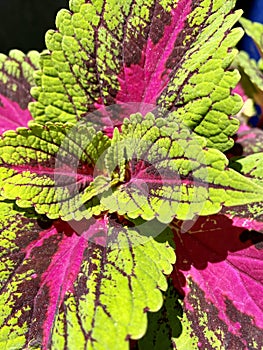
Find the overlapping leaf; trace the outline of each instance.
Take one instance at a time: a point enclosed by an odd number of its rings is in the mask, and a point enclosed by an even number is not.
[[[44,127],[40,125],[32,124],[31,130],[21,129],[5,133],[0,143],[2,194],[5,198],[14,200],[22,207],[34,206],[39,213],[46,214],[51,218],[75,219],[79,220],[85,216],[88,218],[105,210],[126,214],[133,218],[141,217],[147,220],[155,218],[164,223],[170,223],[174,216],[183,220],[192,218],[196,215],[208,215],[218,212],[222,206],[230,207],[240,205],[257,204],[263,201],[263,187],[227,167],[228,163],[226,157],[218,151],[206,148],[205,140],[196,136],[179,123],[171,122],[161,118],[156,119],[151,113],[144,118],[137,114],[125,121],[121,133],[116,129],[112,140],[100,132],[96,133],[94,129],[81,125],[70,131],[68,126],[48,124]],[[102,174],[96,174],[94,170],[105,155],[105,162],[102,166]]]
[[[262,107],[263,93],[263,74],[258,63],[254,59],[250,59],[248,53],[241,51],[235,59],[235,63],[238,67],[241,74],[242,80],[242,85],[247,95],[251,98],[258,104]]]
[[[227,168],[228,162],[225,156],[217,150],[206,148],[204,139],[197,137],[179,123],[172,122],[168,123],[163,119],[156,119],[149,113],[144,120],[139,116],[133,116],[130,121],[126,120],[122,128],[122,139],[115,148],[118,161],[114,166],[120,168],[124,153],[128,163],[126,181],[107,192],[101,194],[101,203],[112,212],[117,211],[120,215],[127,214],[132,218],[140,216],[147,221],[156,217],[160,222],[169,223],[174,216],[182,220],[191,219],[196,215],[209,215],[218,212],[222,206],[226,207],[251,203],[258,203],[262,202],[263,187],[234,171]]]
[[[250,59],[247,53],[241,51],[238,55],[235,60],[235,64],[238,68],[240,72],[242,77],[241,82],[246,94],[254,100],[262,109],[263,105],[263,62],[262,58],[258,62],[253,59]],[[260,23],[252,22],[242,17],[240,21],[244,28],[247,35],[251,37],[255,43],[262,57],[263,43],[262,41],[263,29],[263,25]],[[258,125],[262,127],[262,121],[261,119]]]
[[[60,217],[70,219],[74,218],[79,219],[85,216],[89,219],[91,215],[100,213],[99,201],[89,196],[86,206],[81,206],[85,203],[82,199],[83,191],[93,180],[93,172],[96,162],[108,144],[108,138],[101,133],[95,133],[94,129],[79,125],[74,134],[74,139],[65,136],[69,133],[70,125],[63,125],[48,123],[44,126],[32,124],[31,129],[19,128],[17,132],[11,131],[6,132],[0,141],[0,153],[1,165],[0,169],[1,189],[3,196],[8,199],[16,200],[17,204],[22,207],[34,207],[40,214],[47,214],[51,219]],[[91,190],[96,194],[94,186]]]
[[[263,151],[263,132],[261,129],[257,128],[249,128],[248,130],[240,131],[237,138],[236,142],[241,150],[243,156],[246,156],[261,152]]]
[[[263,57],[263,42],[262,38],[263,30],[263,25],[260,23],[255,22],[251,22],[250,20],[243,18],[241,18],[240,21],[241,24],[245,30],[246,34],[252,38],[252,39],[255,43],[262,57]]]
[[[249,203],[245,205],[238,206],[230,208],[224,208],[221,212],[225,214],[231,218],[236,226],[245,228],[251,230],[255,230],[263,232],[263,209],[262,200],[257,203]],[[248,156],[237,159],[230,162],[230,167],[234,169],[262,187],[263,183],[262,179],[262,175],[263,153],[256,153]]]
[[[191,219],[197,214],[206,215],[218,212],[222,206],[258,207],[263,199],[261,163],[255,170],[249,160],[237,162],[247,177],[229,168],[226,157],[217,150],[228,150],[233,143],[231,137],[238,128],[238,121],[231,117],[241,108],[240,99],[231,93],[239,78],[238,72],[228,69],[236,53],[233,48],[242,33],[240,29],[230,30],[241,14],[232,12],[235,0],[121,1],[114,0],[98,1],[70,0],[70,11],[62,10],[57,17],[57,30],[47,33],[47,51],[42,55],[41,70],[37,74],[36,87],[31,90],[35,100],[29,107],[38,124],[32,123],[29,130],[24,128],[6,132],[0,141],[0,167],[1,193],[7,200],[0,203],[1,233],[0,237],[1,285],[0,345],[4,348],[73,349],[129,349],[129,340],[141,338],[146,330],[146,312],[159,310],[163,301],[161,291],[168,287],[164,274],[169,274],[175,257],[165,235],[154,239],[157,220],[138,227],[139,222],[156,218],[166,224],[174,218]],[[160,313],[162,321],[175,321],[177,326],[168,328],[168,343],[182,349],[206,345],[220,349],[224,344],[223,333],[238,348],[261,345],[262,321],[262,275],[257,269],[262,262],[260,236],[236,227],[230,240],[225,221],[229,218],[212,218],[220,229],[220,241],[209,221],[202,218],[190,234],[175,239],[180,256],[178,264],[189,284],[188,290],[182,278],[176,286],[186,292],[182,334],[178,320],[171,314],[166,318]],[[30,119],[26,106],[32,99],[28,94],[33,70],[38,66],[38,54],[32,53],[26,56],[14,51],[9,59],[0,55],[0,89],[8,88],[1,99],[7,116],[10,112],[10,101],[16,101],[14,113],[19,113],[18,124],[10,122],[3,130],[12,129]],[[14,201],[21,207],[31,208],[52,218],[75,219],[67,223],[58,220],[41,230],[43,216],[35,214],[31,220],[27,211],[13,209]],[[143,118],[139,115],[123,122],[124,118],[146,105],[146,112],[158,105],[162,107]],[[202,247],[191,244],[199,229],[208,233],[200,238]],[[71,129],[71,124],[51,124],[55,121],[76,123],[81,117],[86,122]],[[237,291],[229,289],[229,279],[223,278],[225,270],[238,287]],[[258,244],[241,243],[237,236],[241,232],[243,241],[250,238]],[[213,274],[221,277],[213,292]],[[171,312],[169,298],[163,310]],[[188,240],[191,252],[187,257],[185,248]],[[203,260],[213,262],[213,266],[202,266]],[[208,309],[207,320],[199,320]],[[112,104],[118,105],[108,111],[104,108]],[[260,301],[256,301],[256,280]],[[238,254],[237,249],[245,249],[245,255]],[[224,261],[227,249],[232,250]],[[210,249],[204,249],[203,239]],[[174,232],[178,233],[178,227],[173,226]],[[244,333],[246,323],[249,334]],[[204,274],[207,283],[201,282]],[[166,119],[156,118],[162,114]],[[150,346],[160,344],[153,341]]]
[[[1,348],[11,349],[39,348],[46,350],[51,348],[62,349],[74,348],[113,349],[128,349],[129,339],[141,337],[146,328],[146,311],[156,311],[162,306],[162,295],[160,291],[168,288],[164,273],[171,273],[171,263],[174,263],[174,253],[166,241],[170,233],[163,233],[157,240],[139,235],[135,228],[128,228],[118,223],[118,219],[103,217],[99,220],[83,221],[78,224],[78,235],[68,224],[58,221],[45,230],[41,230],[36,221],[29,220],[23,212],[19,214],[12,208],[12,204],[1,203],[1,255],[1,292],[0,342]],[[17,225],[18,220],[21,224]]]
[[[184,295],[183,307],[185,312],[182,318],[179,318],[182,323],[182,331],[180,337],[174,337],[175,349],[189,349],[206,348],[219,350],[224,349],[261,349],[263,345],[262,339],[263,327],[263,268],[263,252],[262,248],[263,234],[246,230],[234,226],[231,220],[223,216],[218,215],[199,219],[189,232],[181,234],[177,224],[174,228],[178,259],[173,278],[176,289]]]
[[[230,91],[237,84],[239,77],[238,73],[228,69],[236,53],[233,48],[242,35],[241,29],[234,29],[231,33],[231,28],[240,16],[240,12],[232,13],[235,0],[211,0],[207,1],[195,0],[164,1],[150,0],[146,2],[131,0],[122,2],[109,0],[93,2],[82,0],[71,0],[69,10],[61,10],[56,19],[57,31],[48,31],[46,39],[48,51],[42,55],[41,66],[37,79],[37,87],[31,91],[37,102],[30,105],[30,110],[37,121],[43,123],[48,120],[76,122],[80,118],[95,110],[102,110],[106,106],[118,104],[121,112],[105,117],[101,114],[100,118],[93,115],[86,116],[89,121],[102,127],[115,125],[121,123],[124,117],[139,110],[127,111],[122,109],[123,104],[132,102],[163,106],[167,110],[175,110],[176,118],[180,117],[188,127],[208,139],[208,145],[223,150],[230,148],[233,143],[231,137],[238,128],[238,121],[228,115],[234,115],[241,107],[241,99],[237,96],[232,96]]]
[[[144,337],[138,341],[138,346],[139,350],[158,350],[160,349],[171,350],[176,348],[176,344],[174,338],[180,337],[182,330],[182,325],[180,321],[183,315],[183,309],[181,305],[181,297],[175,289],[173,285],[169,279],[169,286],[167,290],[164,295],[164,304],[161,310],[157,312],[148,314],[148,326],[147,331]],[[185,349],[189,349],[186,343],[185,345]]]
[[[231,163],[232,168],[236,169],[236,170],[245,175],[253,179],[258,182],[259,185],[263,185],[262,178],[263,180],[263,153],[255,153],[248,156],[239,158],[232,162]]]
[[[35,84],[33,76],[36,69],[39,69],[39,53],[35,51],[31,51],[26,55],[17,50],[11,50],[9,56],[0,53],[0,133],[2,133],[6,130],[15,129],[19,126],[26,126],[28,121],[32,119],[31,115],[28,109],[28,103],[34,100],[30,94],[30,90]]]

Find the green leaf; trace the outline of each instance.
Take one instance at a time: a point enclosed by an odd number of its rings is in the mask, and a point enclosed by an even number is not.
[[[233,159],[230,163],[230,167],[234,169],[255,183],[263,188],[263,153],[257,153],[238,159]],[[230,208],[224,208],[223,212],[231,217],[236,218],[242,219],[247,219],[247,223],[252,222],[251,227],[254,222],[254,227],[257,227],[257,222],[261,223],[263,220],[263,201],[259,201],[259,202],[244,204],[242,206]],[[257,231],[261,231],[259,224]]]
[[[156,218],[161,222],[168,223],[175,217],[182,220],[191,219],[196,215],[209,215],[219,212],[223,205],[228,207],[252,203],[260,203],[263,198],[263,188],[232,169],[227,168],[228,160],[220,151],[206,148],[205,139],[198,137],[180,124],[175,122],[168,123],[163,119],[156,119],[152,114],[148,114],[144,119],[139,115],[132,116],[130,121],[125,120],[122,128],[121,139],[117,147],[113,146],[118,155],[125,154],[127,165],[125,181],[121,182],[110,190],[101,194],[101,204],[111,212],[117,212],[121,215],[127,214],[131,218],[141,217],[145,220]],[[116,168],[122,162],[122,158],[115,157],[120,162],[115,164]],[[112,154],[112,146],[110,150]]]
[[[0,304],[1,311],[0,322],[0,344],[1,348],[10,349],[22,349],[25,343],[28,324],[27,322],[21,322],[22,318],[30,317],[30,311],[27,307],[25,302],[20,302],[20,307],[15,299],[23,297],[19,288],[20,283],[29,281],[33,272],[29,265],[25,268],[26,264],[24,260],[25,255],[24,250],[30,243],[38,237],[38,233],[40,228],[35,225],[33,221],[28,218],[23,211],[19,212],[14,209],[12,202],[0,202],[0,289],[1,293]],[[19,275],[17,272],[20,265],[24,265],[20,272]],[[11,314],[13,311],[13,317],[7,320],[6,316]]]
[[[196,215],[208,215],[216,213],[224,206],[234,206],[261,202],[263,188],[231,169],[227,168],[228,162],[225,156],[217,150],[207,148],[205,139],[197,136],[180,123],[172,122],[148,114],[144,119],[139,115],[132,116],[131,121],[125,120],[121,134],[116,129],[110,146],[110,139],[101,132],[96,133],[94,129],[81,124],[70,130],[70,125],[48,124],[44,127],[33,123],[30,130],[22,128],[16,132],[12,131],[6,132],[0,142],[0,147],[2,194],[7,199],[15,200],[20,207],[34,207],[39,214],[47,214],[49,218],[77,219],[78,220],[100,214],[104,209],[122,215],[127,214],[132,218],[141,217],[146,220],[157,218],[160,222],[169,223],[175,215],[179,220],[191,219]]]
[[[47,51],[41,55],[41,69],[37,74],[37,87],[32,89],[32,94],[36,101],[30,104],[29,108],[34,118],[41,124],[47,121],[76,122],[81,118],[88,118],[90,123],[96,124],[95,115],[87,114],[115,104],[122,108],[123,104],[134,102],[162,106],[165,110],[174,111],[173,117],[180,118],[189,128],[208,139],[208,146],[224,151],[232,147],[233,143],[232,137],[238,128],[238,120],[228,116],[233,116],[242,108],[242,101],[238,95],[234,95],[230,92],[237,84],[240,77],[237,70],[231,70],[230,66],[237,52],[234,47],[244,33],[241,28],[231,29],[241,16],[241,11],[233,12],[235,0],[161,1],[150,0],[144,3],[139,0],[122,2],[109,0],[88,3],[83,0],[71,0],[69,4],[70,11],[61,9],[56,18],[57,30],[48,31],[46,37]],[[121,123],[124,117],[120,111],[117,117],[113,113],[110,117],[112,124]]]
[[[238,159],[234,160],[230,162],[230,166],[234,169],[247,177],[248,177],[255,180],[258,184],[263,186],[263,153],[257,153]]]
[[[127,340],[140,338],[146,332],[147,320],[145,311],[156,311],[161,307],[163,300],[160,290],[166,290],[167,286],[166,278],[162,275],[172,272],[170,263],[174,263],[174,253],[167,243],[158,243],[151,238],[146,239],[137,234],[136,230],[129,228],[120,228],[116,237],[116,231],[109,229],[109,240],[113,234],[116,238],[107,250],[107,255],[103,249],[93,247],[88,253],[90,258],[83,262],[81,273],[75,285],[76,294],[68,293],[59,311],[52,334],[51,347],[60,348],[68,344],[69,349],[77,344],[80,349],[89,346],[95,349],[129,349]],[[88,293],[81,292],[84,285]]]
[[[67,345],[70,349],[75,347],[82,348],[128,350],[129,339],[141,338],[147,328],[147,311],[156,311],[160,309],[163,299],[161,291],[165,291],[167,287],[166,274],[170,274],[175,260],[174,248],[169,245],[173,235],[168,228],[155,239],[139,234],[136,227],[132,228],[121,224],[118,218],[113,216],[91,221],[82,234],[77,234],[65,223],[59,222],[42,231],[37,220],[29,218],[26,212],[14,209],[13,203],[0,202],[0,296],[1,315],[0,320],[0,348],[11,349],[62,349]],[[99,245],[89,239],[99,234],[104,235],[105,244]]]
[[[157,312],[148,314],[148,326],[147,331],[144,337],[138,341],[139,350],[161,350],[159,349],[171,350],[176,348],[177,339],[173,340],[172,338],[177,338],[181,334],[182,330],[182,325],[180,320],[183,316],[183,311],[179,295],[170,280],[168,289],[165,293],[164,298],[164,304],[161,310]],[[185,349],[189,349],[187,346]]]
[[[27,109],[28,103],[32,101],[32,96],[28,93],[31,87],[35,86],[34,74],[36,70],[40,68],[39,63],[40,58],[40,54],[36,51],[31,51],[26,55],[22,52],[18,50],[11,50],[8,56],[0,53],[0,94],[5,96],[14,101],[18,103],[22,109]]]
[[[263,72],[262,74],[263,67],[262,63],[263,53],[263,26],[261,23],[253,22],[244,18],[240,18],[240,22],[245,30],[246,34],[252,38],[256,45],[262,58],[257,62],[253,59],[250,59],[249,55],[245,52],[241,51],[237,56],[234,62],[234,64],[239,70],[241,74],[241,82],[247,96],[253,98],[254,102],[258,104],[259,106],[263,107]]]
[[[98,178],[86,192],[84,197],[84,190],[93,180],[93,169],[101,154],[109,146],[109,138],[100,132],[96,133],[94,129],[80,124],[70,133],[72,125],[66,124],[65,125],[48,123],[44,126],[32,123],[30,129],[20,128],[16,131],[9,131],[4,133],[0,140],[0,165],[1,192],[4,198],[15,200],[20,207],[34,207],[38,213],[47,214],[49,218],[80,219],[85,216],[88,218],[101,212],[101,208],[97,199],[91,198],[101,191],[101,186],[105,185],[105,181],[101,183]],[[74,138],[67,137],[74,133]]]
[[[233,5],[233,1],[215,1],[217,7],[221,6],[219,11],[210,16],[207,21],[204,29],[199,33],[198,38],[188,49],[174,76],[172,76],[167,87],[162,94],[157,103],[169,110],[171,105],[175,110],[168,119],[183,120],[185,124],[199,135],[206,137],[208,141],[207,146],[215,148],[224,151],[230,148],[234,143],[231,137],[237,130],[239,125],[238,121],[234,118],[229,118],[230,115],[234,115],[242,108],[242,102],[240,96],[231,94],[230,90],[236,86],[240,78],[238,71],[226,70],[229,66],[237,53],[237,50],[231,50],[243,35],[241,28],[237,28],[229,32],[230,29],[240,17],[242,12],[238,11],[227,16],[225,15]],[[202,22],[202,17],[205,16],[202,7],[196,9],[196,13],[192,12],[192,20]]]
[[[253,22],[247,19],[243,18],[242,17],[239,21],[243,27],[247,35],[251,37],[255,43],[262,57],[263,57],[263,24],[257,22]]]
[[[255,102],[261,106],[262,106],[263,96],[263,74],[258,64],[254,59],[250,59],[248,53],[241,51],[237,56],[235,60],[234,64],[238,67],[241,74],[241,82],[247,96],[254,99]]]

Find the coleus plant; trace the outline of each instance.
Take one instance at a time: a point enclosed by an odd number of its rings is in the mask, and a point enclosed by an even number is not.
[[[245,157],[227,159],[226,155],[234,145],[234,136],[240,126],[236,116],[242,106],[242,98],[232,92],[241,77],[231,65],[237,53],[235,46],[244,33],[241,28],[231,29],[241,16],[241,11],[234,11],[235,0],[103,1],[70,0],[68,10],[60,10],[56,20],[57,30],[48,32],[46,38],[47,50],[40,54],[33,51],[27,55],[15,50],[8,56],[0,56],[1,137],[0,141],[1,225],[1,290],[0,345],[6,349],[236,349],[262,349],[263,312],[262,225],[262,152],[251,153]]]

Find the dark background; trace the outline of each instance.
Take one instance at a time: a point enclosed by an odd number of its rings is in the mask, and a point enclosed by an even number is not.
[[[0,0],[0,52],[7,53],[11,49],[16,48],[26,52],[32,49],[35,49],[41,52],[45,47],[44,36],[46,31],[51,28],[55,28],[55,18],[57,11],[61,8],[68,8],[68,0]],[[245,12],[245,16],[254,20],[263,20],[263,0],[237,0],[237,8],[242,8]],[[252,45],[248,43],[249,49],[254,50]]]
[[[25,52],[34,49],[41,51],[45,48],[45,43],[44,39],[45,33],[48,29],[55,28],[55,19],[57,11],[62,8],[68,8],[68,0],[0,0],[0,52],[7,54],[10,49],[19,49]]]

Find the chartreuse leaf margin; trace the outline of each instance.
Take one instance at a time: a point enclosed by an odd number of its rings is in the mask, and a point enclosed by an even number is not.
[[[125,120],[122,129],[123,142],[119,142],[117,150],[119,155],[119,162],[123,161],[120,155],[125,153],[130,162],[129,173],[129,179],[119,186],[115,186],[113,190],[102,194],[101,201],[111,212],[117,211],[121,215],[126,214],[132,218],[139,216],[146,220],[150,220],[156,217],[160,221],[164,223],[170,223],[174,217],[181,220],[193,219],[195,215],[209,215],[219,212],[222,206],[231,206],[262,202],[262,187],[249,179],[228,168],[228,160],[219,150],[206,148],[206,140],[191,133],[178,122],[168,122],[161,118],[156,119],[150,114],[144,118],[134,115],[129,120]],[[125,149],[120,151],[120,147]]]
[[[16,199],[16,203],[22,207],[35,207],[36,211],[41,214],[46,214],[52,219],[61,218],[70,220],[73,217],[79,219],[84,217],[89,218],[94,214],[100,214],[99,203],[93,202],[87,203],[86,208],[79,208],[77,203],[82,203],[81,194],[75,193],[74,188],[75,183],[73,178],[74,174],[71,170],[74,165],[78,166],[79,159],[82,163],[87,165],[85,174],[80,174],[80,187],[83,183],[87,186],[93,181],[92,172],[88,170],[95,166],[97,160],[102,152],[108,147],[109,139],[100,132],[96,134],[93,128],[79,127],[77,131],[77,139],[63,144],[64,148],[62,148],[62,142],[72,126],[67,124],[66,125],[48,123],[44,126],[33,123],[30,129],[20,128],[16,131],[11,131],[5,132],[1,141],[2,159],[0,172],[3,194],[8,199]],[[69,163],[68,156],[63,162],[63,154],[70,154],[71,158]],[[57,154],[60,149],[61,158],[59,161]],[[58,174],[56,183],[54,173]],[[85,143],[86,153],[84,148],[83,143]],[[97,194],[95,190],[93,196]],[[85,141],[90,138],[89,142]]]
[[[140,216],[145,220],[157,219],[163,223],[169,223],[175,218],[182,220],[191,219],[196,215],[210,215],[219,212],[221,208],[254,203],[263,202],[263,187],[228,167],[228,162],[225,156],[218,150],[206,148],[206,140],[190,133],[188,129],[175,122],[167,123],[166,119],[156,118],[150,113],[143,118],[139,115],[134,115],[124,121],[121,133],[116,128],[112,140],[101,132],[97,132],[92,128],[81,125],[74,129],[75,141],[69,130],[69,126],[46,124],[45,126],[32,124],[30,129],[21,128],[16,131],[5,132],[0,141],[0,158],[1,194],[5,199],[16,200],[17,205],[26,208],[34,207],[39,214],[45,214],[52,219],[74,220],[88,219],[107,210],[111,213],[125,214],[134,219]],[[93,169],[104,151],[105,155],[105,175],[93,175]],[[74,157],[79,168],[79,161],[85,165],[85,173],[78,173],[78,179],[75,183],[75,174],[70,167],[74,165]],[[56,157],[62,159],[56,163]],[[77,195],[74,189],[74,184],[77,188]],[[120,169],[116,174],[115,168]]]
[[[247,35],[251,37],[255,43],[260,52],[262,58],[263,54],[262,47],[263,49],[262,37],[263,27],[261,23],[253,22],[245,18],[241,18],[239,21],[244,29]]]
[[[43,232],[34,220],[34,224],[22,212],[18,214],[12,207],[13,203],[0,203],[1,211],[1,296],[0,343],[2,348],[16,349],[41,347],[47,349],[52,348],[59,349],[70,347],[104,349],[108,347],[116,349],[128,349],[128,338],[140,338],[146,330],[146,311],[156,311],[162,306],[162,297],[161,290],[166,290],[167,284],[164,274],[169,274],[172,270],[172,265],[175,261],[174,251],[167,242],[170,232],[164,232],[157,241],[150,237],[142,237],[135,229],[119,225],[116,221],[102,220],[90,226],[90,231],[99,229],[105,236],[105,246],[97,245],[89,241],[89,229],[81,236],[74,234],[69,238],[63,231],[63,226],[53,226]]]
[[[37,74],[37,86],[30,91],[36,101],[28,106],[36,122],[43,123],[48,121],[75,122],[84,117],[94,126],[97,122],[100,128],[121,123],[126,113],[120,113],[104,120],[97,121],[89,114],[93,111],[115,104],[120,105],[133,102],[162,106],[165,110],[174,111],[170,118],[180,118],[190,129],[207,138],[209,146],[224,151],[233,145],[232,135],[238,130],[238,121],[233,117],[242,107],[240,96],[230,93],[239,81],[239,72],[228,69],[237,52],[234,47],[243,34],[241,28],[230,29],[241,17],[241,11],[232,12],[236,1],[211,0],[207,1],[198,0],[160,1],[151,0],[144,2],[134,0],[122,1],[99,1],[71,0],[69,4],[69,10],[61,10],[58,14],[56,21],[57,30],[49,31],[46,36],[47,52],[41,56],[41,69]]]

